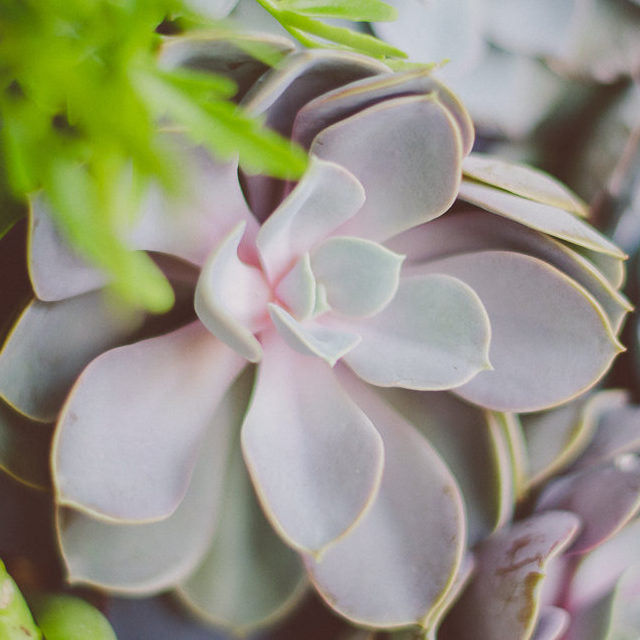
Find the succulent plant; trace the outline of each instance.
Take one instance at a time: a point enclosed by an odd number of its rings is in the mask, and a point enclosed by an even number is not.
[[[131,249],[149,251],[176,289],[177,309],[159,320],[118,306],[104,294],[105,276],[72,253],[54,229],[44,197],[34,196],[29,209],[28,264],[35,297],[22,311],[0,352],[0,389],[8,434],[16,431],[17,412],[39,422],[56,422],[52,458],[60,548],[71,580],[129,595],[172,590],[203,619],[243,632],[270,622],[295,604],[309,584],[343,617],[358,624],[389,629],[418,625],[433,635],[473,567],[467,551],[509,520],[526,484],[522,428],[515,413],[546,410],[574,399],[599,382],[621,347],[616,337],[630,305],[621,294],[624,253],[582,220],[586,205],[552,178],[532,169],[469,152],[474,139],[471,121],[458,99],[424,69],[395,73],[382,63],[354,54],[326,51],[292,53],[268,73],[229,41],[186,37],[166,46],[164,64],[241,74],[242,103],[274,129],[309,149],[310,169],[297,184],[239,172],[236,162],[221,163],[167,131],[173,143],[187,149],[186,183],[181,199],[150,191],[137,224],[121,233]]]

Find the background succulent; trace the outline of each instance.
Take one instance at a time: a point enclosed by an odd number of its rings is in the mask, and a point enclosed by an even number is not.
[[[298,601],[309,578],[323,598],[344,617],[367,626],[400,627],[420,622],[432,635],[472,568],[467,551],[510,520],[527,484],[523,427],[513,412],[536,411],[567,402],[598,382],[621,347],[616,338],[629,306],[621,293],[623,252],[580,219],[586,205],[555,181],[532,169],[469,153],[474,138],[470,120],[455,96],[423,69],[393,74],[384,64],[351,53],[294,53],[268,74],[229,40],[177,39],[165,52],[165,64],[222,72],[239,69],[247,109],[318,157],[297,186],[260,175],[237,174],[237,163],[221,163],[188,145],[185,192],[172,201],[154,190],[144,199],[143,214],[122,237],[132,248],[150,251],[172,284],[179,302],[174,313],[156,320],[115,306],[101,292],[106,276],[71,254],[51,223],[44,198],[32,199],[27,235],[29,271],[36,297],[22,312],[0,353],[0,392],[5,400],[6,432],[14,435],[24,421],[8,404],[39,422],[57,422],[53,458],[59,540],[70,579],[125,593],[150,593],[177,587],[181,598],[205,619],[243,631],[267,623]],[[240,437],[251,480],[240,456]],[[166,136],[184,147],[179,135]]]

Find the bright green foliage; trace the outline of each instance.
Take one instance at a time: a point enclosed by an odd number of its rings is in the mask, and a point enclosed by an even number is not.
[[[36,626],[26,603],[17,586],[6,570],[4,565],[0,560],[0,640],[40,640],[42,635]]]
[[[179,158],[157,138],[157,116],[161,112],[216,154],[227,157],[239,150],[242,163],[249,169],[289,178],[300,176],[306,165],[306,156],[250,119],[229,101],[236,87],[225,79],[202,74],[159,70],[154,53],[161,39],[155,30],[167,16],[190,16],[180,0],[46,0],[4,0],[0,6],[0,129],[2,180],[15,198],[22,199],[43,187],[64,234],[81,253],[112,275],[115,290],[129,302],[158,312],[169,308],[174,295],[164,277],[145,254],[133,254],[126,248],[120,235],[135,213],[143,187],[153,179],[169,189],[176,188]],[[7,230],[16,218],[13,208],[3,207],[0,213],[0,234]]]
[[[396,10],[381,0],[257,0],[284,28],[307,47],[334,47],[351,50],[379,59],[394,59],[407,57],[404,52],[370,35],[324,22],[315,18],[340,18],[355,21],[387,21],[396,19]]]
[[[116,640],[116,636],[105,616],[87,602],[79,598],[67,595],[53,595],[44,597],[37,601],[34,608],[39,625],[47,640]]]

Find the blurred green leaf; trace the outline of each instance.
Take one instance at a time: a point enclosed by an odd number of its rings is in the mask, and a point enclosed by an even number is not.
[[[42,635],[36,626],[26,603],[15,582],[7,572],[4,564],[0,560],[0,640],[40,640]]]
[[[313,17],[340,18],[355,21],[389,21],[397,19],[397,10],[390,5],[380,0],[279,0],[278,7],[282,10],[302,14]]]
[[[39,625],[47,640],[118,640],[111,626],[103,614],[83,599],[67,595],[53,595],[36,598],[33,608]]]

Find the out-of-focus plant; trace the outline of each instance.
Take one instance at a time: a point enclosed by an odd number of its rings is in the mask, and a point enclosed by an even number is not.
[[[392,0],[400,15],[395,22],[374,24],[372,29],[381,39],[403,47],[413,61],[447,61],[440,71],[441,76],[463,99],[481,133],[505,137],[512,141],[541,143],[537,128],[557,116],[567,116],[567,120],[595,98],[600,88],[640,73],[640,43],[637,36],[640,25],[640,9],[630,0],[565,0],[553,1],[518,0],[506,3],[494,0]],[[583,128],[576,136],[585,134]]]
[[[4,565],[0,560],[0,640],[40,640],[44,637],[49,640],[117,640],[114,632],[106,618],[94,607],[80,598],[68,595],[39,595],[34,597],[34,611],[36,612],[37,626],[24,598],[15,582],[7,572]]]
[[[182,128],[188,137],[223,158],[237,153],[244,168],[286,178],[298,178],[306,166],[306,155],[238,109],[232,100],[237,86],[223,75],[203,74],[193,70],[159,68],[154,54],[162,37],[156,31],[168,18],[181,27],[208,26],[189,4],[180,0],[104,0],[88,3],[81,0],[42,2],[16,0],[3,3],[0,12],[0,113],[2,148],[0,235],[22,214],[21,201],[41,188],[51,204],[55,222],[78,253],[111,274],[111,286],[129,303],[154,311],[165,311],[173,302],[172,290],[156,266],[142,253],[130,251],[122,232],[134,222],[140,193],[152,180],[160,183],[166,190],[175,191],[180,181],[180,153],[157,136],[159,121]],[[272,13],[285,24],[297,25],[300,34],[320,23],[311,15],[347,12],[351,18],[388,19],[393,11],[377,0],[363,0],[354,15],[345,1],[293,3],[272,8]],[[327,25],[327,36],[340,45],[359,48],[381,57],[401,53],[392,47],[364,35],[352,36],[357,40],[346,44],[334,27]],[[261,49],[261,55],[279,56],[278,44]],[[230,7],[216,4],[215,16],[223,17]]]
[[[566,402],[597,383],[621,348],[616,338],[629,306],[618,290],[624,274],[622,251],[581,220],[586,205],[556,181],[530,168],[472,154],[473,130],[466,112],[455,96],[425,70],[394,73],[383,63],[353,53],[318,51],[291,54],[272,72],[249,74],[242,105],[311,153],[310,168],[298,183],[237,172],[237,162],[221,163],[173,132],[189,159],[182,201],[152,190],[142,198],[143,212],[130,237],[132,247],[150,251],[183,302],[173,315],[154,320],[116,312],[101,293],[105,276],[72,256],[52,224],[45,200],[33,198],[29,214],[29,269],[36,296],[23,311],[0,353],[0,392],[5,402],[37,421],[57,421],[53,461],[61,549],[72,581],[97,584],[120,593],[152,593],[173,587],[202,618],[243,631],[270,622],[294,604],[309,583],[343,617],[365,626],[394,628],[417,624],[432,635],[469,575],[468,549],[510,520],[524,481],[516,412],[541,410]],[[224,39],[178,38],[161,53],[166,65],[215,70],[237,59],[237,50]]]

